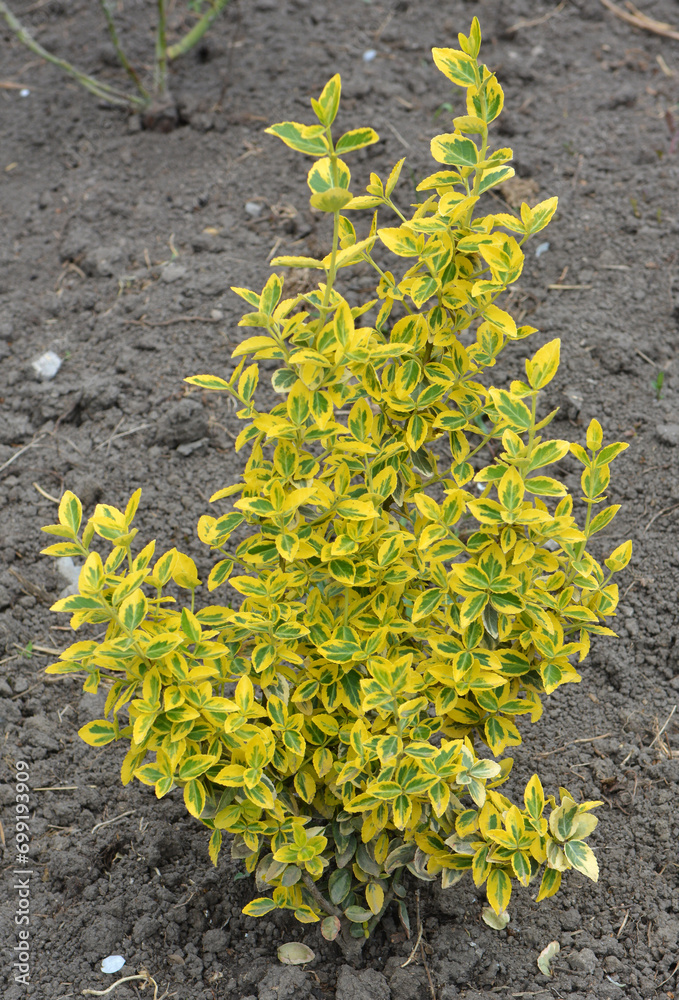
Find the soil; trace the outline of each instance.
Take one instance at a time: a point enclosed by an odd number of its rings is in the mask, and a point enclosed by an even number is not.
[[[678,984],[679,889],[677,800],[679,714],[666,723],[679,699],[678,587],[679,575],[679,366],[676,347],[679,316],[679,150],[672,136],[679,99],[679,49],[675,42],[625,24],[595,0],[483,0],[477,2],[422,0],[234,0],[200,52],[175,67],[172,83],[184,124],[168,135],[141,130],[138,119],[101,105],[3,34],[1,77],[31,91],[0,87],[2,130],[0,272],[0,613],[3,824],[7,841],[2,876],[3,959],[0,976],[6,1000],[76,997],[118,979],[100,972],[101,958],[116,952],[127,958],[121,976],[146,968],[165,994],[187,1000],[272,1000],[279,997],[399,1000],[514,997],[671,998]],[[261,131],[268,122],[309,118],[308,100],[336,70],[344,80],[342,125],[374,125],[383,141],[354,160],[355,190],[407,153],[399,198],[414,201],[413,182],[432,170],[428,139],[448,127],[451,89],[430,60],[431,45],[451,45],[476,13],[484,31],[483,57],[498,73],[506,93],[500,144],[511,145],[528,197],[558,195],[561,206],[539,257],[532,246],[512,306],[540,330],[525,351],[560,335],[564,362],[545,404],[560,407],[553,435],[581,441],[590,417],[599,416],[607,438],[631,445],[616,463],[609,498],[623,509],[598,546],[602,556],[627,537],[634,539],[634,560],[622,579],[617,639],[595,642],[580,685],[558,690],[516,753],[515,788],[536,768],[550,793],[564,784],[579,798],[604,800],[593,841],[602,868],[598,885],[570,872],[558,896],[539,905],[517,888],[508,929],[494,932],[480,919],[484,901],[469,881],[444,892],[423,884],[418,895],[424,947],[416,952],[391,914],[366,948],[362,970],[348,968],[335,946],[283,914],[257,921],[240,914],[255,888],[225,850],[215,870],[208,859],[205,830],[187,815],[177,791],[158,803],[151,788],[119,785],[120,749],[91,750],[77,736],[78,726],[102,713],[101,696],[83,695],[76,680],[45,678],[44,668],[71,637],[49,606],[67,584],[40,550],[58,498],[66,487],[79,493],[88,512],[99,499],[122,505],[138,485],[144,488],[138,523],[143,537],[187,550],[206,573],[210,557],[194,533],[212,491],[234,480],[242,460],[232,449],[239,422],[222,397],[195,391],[181,381],[187,373],[229,373],[242,305],[229,286],[262,287],[273,253],[319,254],[328,233],[308,207],[304,160]],[[118,80],[96,4],[29,5],[26,16],[42,43],[112,81]],[[18,759],[30,764],[30,984],[15,983],[14,767]],[[120,14],[136,60],[143,61],[151,35],[139,4]],[[317,957],[304,969],[281,966],[275,952],[281,941],[305,940]],[[497,369],[496,385],[519,376],[525,346],[520,343]],[[41,381],[31,364],[49,349],[63,360],[56,377]],[[646,0],[643,11],[660,21],[678,22],[673,0]],[[537,969],[537,955],[552,940],[562,946],[550,980]],[[351,296],[367,295],[371,277],[357,270],[347,279]],[[137,979],[114,989],[115,1000],[144,996]],[[565,462],[568,485],[578,493],[577,469]],[[416,886],[412,885],[412,921],[417,926]]]

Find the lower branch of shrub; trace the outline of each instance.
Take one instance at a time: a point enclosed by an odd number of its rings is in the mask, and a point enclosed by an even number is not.
[[[10,29],[23,44],[37,55],[59,68],[67,74],[75,79],[87,90],[95,96],[111,104],[137,110],[143,108],[147,102],[144,98],[131,95],[110,86],[80,71],[65,60],[61,59],[44,49],[13,14],[4,2],[0,0],[0,13],[4,18]]]
[[[208,30],[219,15],[228,4],[229,0],[214,0],[211,8],[205,13],[188,33],[178,42],[167,49],[167,59],[171,61],[185,54],[198,43]]]

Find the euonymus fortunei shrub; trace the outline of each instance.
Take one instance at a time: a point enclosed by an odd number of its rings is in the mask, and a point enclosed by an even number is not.
[[[545,227],[556,209],[556,197],[515,215],[488,212],[483,194],[512,175],[510,149],[489,150],[489,125],[502,111],[503,94],[496,77],[477,61],[481,38],[476,18],[460,50],[434,49],[434,62],[452,82],[466,88],[466,113],[430,145],[440,168],[418,186],[428,197],[408,218],[391,199],[403,160],[384,183],[373,173],[365,196],[353,197],[344,155],[378,140],[370,127],[332,138],[341,82],[336,75],[312,104],[319,124],[280,123],[267,130],[315,161],[308,176],[312,206],[334,217],[333,247],[325,259],[279,257],[275,265],[317,269],[322,277],[316,291],[282,299],[282,280],[273,274],[261,292],[235,289],[251,308],[240,323],[257,331],[233,352],[242,359],[229,379],[199,374],[187,382],[232,394],[245,424],[234,447],[250,451],[239,484],[216,491],[213,501],[237,496],[227,514],[199,519],[198,537],[218,555],[206,583],[211,592],[228,585],[243,600],[195,608],[200,583],[193,560],[173,549],[156,557],[153,542],[137,550],[133,525],[139,490],[123,511],[100,504],[81,530],[81,504],[71,492],[62,497],[58,524],[44,530],[64,539],[45,552],[85,557],[77,595],[60,600],[53,609],[72,613],[71,624],[107,623],[106,638],[72,644],[49,673],[86,672],[85,691],[109,684],[105,719],[90,722],[79,733],[92,746],[128,741],[121,779],[154,785],[158,798],[181,786],[187,809],[211,830],[210,855],[216,864],[225,832],[263,894],[244,908],[255,917],[283,907],[348,948],[368,935],[394,897],[408,927],[403,872],[450,887],[469,872],[498,915],[507,909],[514,879],[526,886],[541,875],[538,901],[557,892],[563,871],[573,868],[596,880],[597,862],[585,840],[596,825],[591,802],[579,803],[562,787],[558,804],[532,776],[518,805],[498,791],[512,768],[505,751],[521,743],[517,717],[540,718],[543,696],[581,679],[573,663],[586,657],[591,634],[613,635],[602,623],[616,609],[617,587],[609,581],[630,560],[631,542],[620,546],[600,565],[587,550],[588,540],[612,520],[618,506],[603,506],[611,461],[626,445],[603,445],[601,426],[592,420],[584,447],[544,436],[555,412],[538,420],[538,396],[558,371],[559,340],[544,345],[525,364],[525,379],[495,389],[487,375],[506,343],[537,332],[516,322],[496,302],[521,273],[524,243]],[[377,273],[376,297],[352,309],[336,287],[339,270],[367,262]],[[566,486],[543,471],[570,452],[582,463],[583,518],[576,520]],[[358,239],[345,211],[385,206],[398,223]],[[269,411],[257,409],[258,359],[279,362],[270,382],[281,400]],[[183,609],[167,591],[173,584],[191,595]],[[91,546],[97,535],[112,547],[105,559]],[[382,268],[384,247],[395,256],[394,272]],[[243,527],[248,534],[234,549],[230,536]]]

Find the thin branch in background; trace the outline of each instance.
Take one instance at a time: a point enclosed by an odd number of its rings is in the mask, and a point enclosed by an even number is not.
[[[116,52],[119,62],[133,82],[140,93],[145,99],[149,99],[149,94],[143,86],[138,75],[130,63],[121,45],[115,25],[110,7],[110,0],[99,0],[113,46]]]
[[[179,57],[187,52],[196,45],[209,29],[215,20],[229,3],[229,0],[213,0],[211,7],[200,19],[188,33],[177,43],[167,48],[167,58],[170,62]]]
[[[674,29],[672,25],[655,20],[642,12],[631,3],[627,3],[629,12],[620,8],[610,0],[600,0],[603,6],[616,16],[634,26],[653,33],[679,41],[679,30]]]
[[[507,29],[507,34],[512,34],[521,29],[536,26],[547,21],[559,13],[566,6],[566,0],[562,0],[553,10],[539,17],[532,19],[519,21]]]
[[[158,23],[157,24],[154,66],[154,88],[156,99],[163,101],[167,96],[167,55],[166,32],[167,8],[167,0],[157,0]]]
[[[56,66],[75,79],[87,90],[95,96],[112,104],[127,107],[141,107],[145,103],[142,98],[127,94],[98,80],[79,70],[71,64],[47,51],[36,41],[30,33],[8,8],[4,0],[0,0],[0,12],[11,30],[22,43],[33,52],[52,64]]]

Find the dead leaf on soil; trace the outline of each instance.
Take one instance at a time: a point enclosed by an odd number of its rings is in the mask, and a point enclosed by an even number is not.
[[[543,974],[547,976],[552,976],[551,962],[560,953],[560,944],[556,941],[552,941],[542,950],[537,960],[538,967]]]
[[[500,185],[499,189],[507,203],[513,208],[519,208],[523,202],[528,203],[530,207],[534,207],[540,189],[538,183],[532,178],[521,178],[516,176],[509,179]]]
[[[288,942],[279,947],[277,953],[280,963],[288,965],[301,965],[306,964],[315,958],[315,953],[307,946],[299,942]]]

